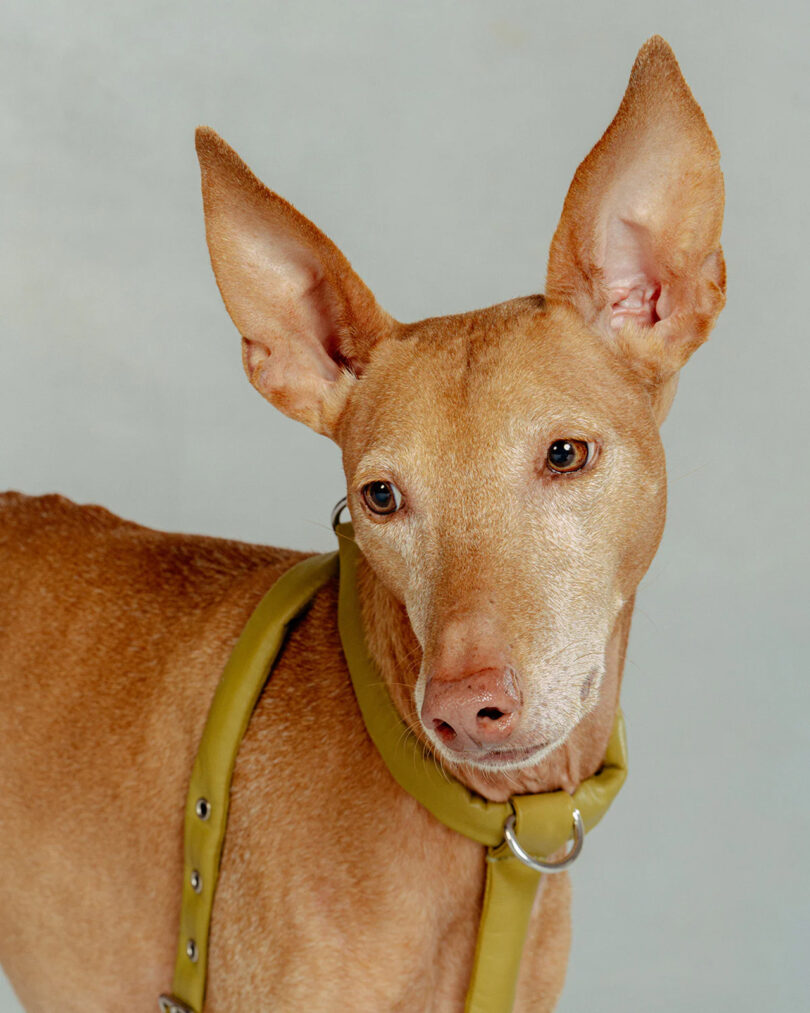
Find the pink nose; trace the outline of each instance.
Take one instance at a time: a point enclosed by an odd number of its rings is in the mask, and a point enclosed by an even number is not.
[[[421,711],[422,721],[426,729],[434,731],[445,746],[458,753],[472,753],[505,743],[517,725],[520,715],[521,702],[519,688],[514,670],[510,666],[484,669],[451,680],[434,677],[428,681]]]

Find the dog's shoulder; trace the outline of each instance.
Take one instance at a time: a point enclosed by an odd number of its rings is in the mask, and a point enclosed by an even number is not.
[[[73,557],[86,565],[92,564],[101,554],[114,571],[114,560],[125,555],[131,564],[133,555],[140,555],[152,565],[158,565],[158,579],[166,579],[173,572],[201,570],[210,578],[220,574],[235,577],[258,568],[283,569],[303,556],[300,552],[222,538],[157,530],[120,517],[102,506],[94,504],[79,504],[59,494],[32,496],[14,491],[0,493],[0,551],[7,555],[57,552],[59,569],[64,570]]]
[[[205,616],[215,623],[220,613],[242,612],[244,603],[255,602],[282,572],[303,557],[304,553],[228,539],[160,531],[122,519],[99,505],[79,505],[59,495],[29,496],[13,492],[0,495],[0,601],[6,609],[25,611],[28,623],[38,624],[50,613],[49,623],[86,627],[94,615],[107,629],[117,624],[135,634],[151,620],[159,631],[177,624],[193,624]]]
[[[0,537],[7,537],[12,534],[21,535],[27,531],[34,532],[45,525],[61,524],[67,529],[80,525],[96,528],[110,528],[121,525],[138,526],[119,517],[99,505],[81,505],[59,494],[31,495],[11,490],[0,493]]]

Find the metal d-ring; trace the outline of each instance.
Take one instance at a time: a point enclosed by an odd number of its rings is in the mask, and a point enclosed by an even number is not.
[[[331,517],[331,523],[332,527],[335,532],[340,521],[340,517],[344,509],[347,509],[347,497],[343,496],[336,504],[332,510]]]
[[[554,873],[562,871],[570,866],[574,862],[581,852],[585,835],[585,829],[580,811],[576,809],[572,813],[574,842],[570,851],[561,860],[550,862],[535,859],[525,851],[518,841],[515,832],[515,814],[511,814],[507,819],[504,825],[504,837],[513,855],[526,865],[536,871],[543,873]]]
[[[158,1000],[161,1013],[195,1013],[192,1009],[183,1002],[168,994],[162,994]]]

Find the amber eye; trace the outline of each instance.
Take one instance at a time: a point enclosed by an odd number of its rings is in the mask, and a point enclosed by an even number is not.
[[[571,473],[579,470],[587,463],[589,456],[589,450],[588,443],[583,441],[570,439],[561,439],[556,441],[548,448],[546,462],[550,470],[559,473]]]
[[[394,514],[400,507],[402,502],[402,494],[394,483],[383,481],[374,481],[364,486],[361,491],[367,507],[374,513],[380,515]]]

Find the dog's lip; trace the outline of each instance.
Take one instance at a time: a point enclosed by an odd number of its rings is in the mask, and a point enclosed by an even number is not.
[[[525,761],[540,752],[547,749],[550,743],[544,742],[530,746],[511,749],[501,749],[489,750],[474,759],[478,765],[497,766],[507,763],[512,763]]]

